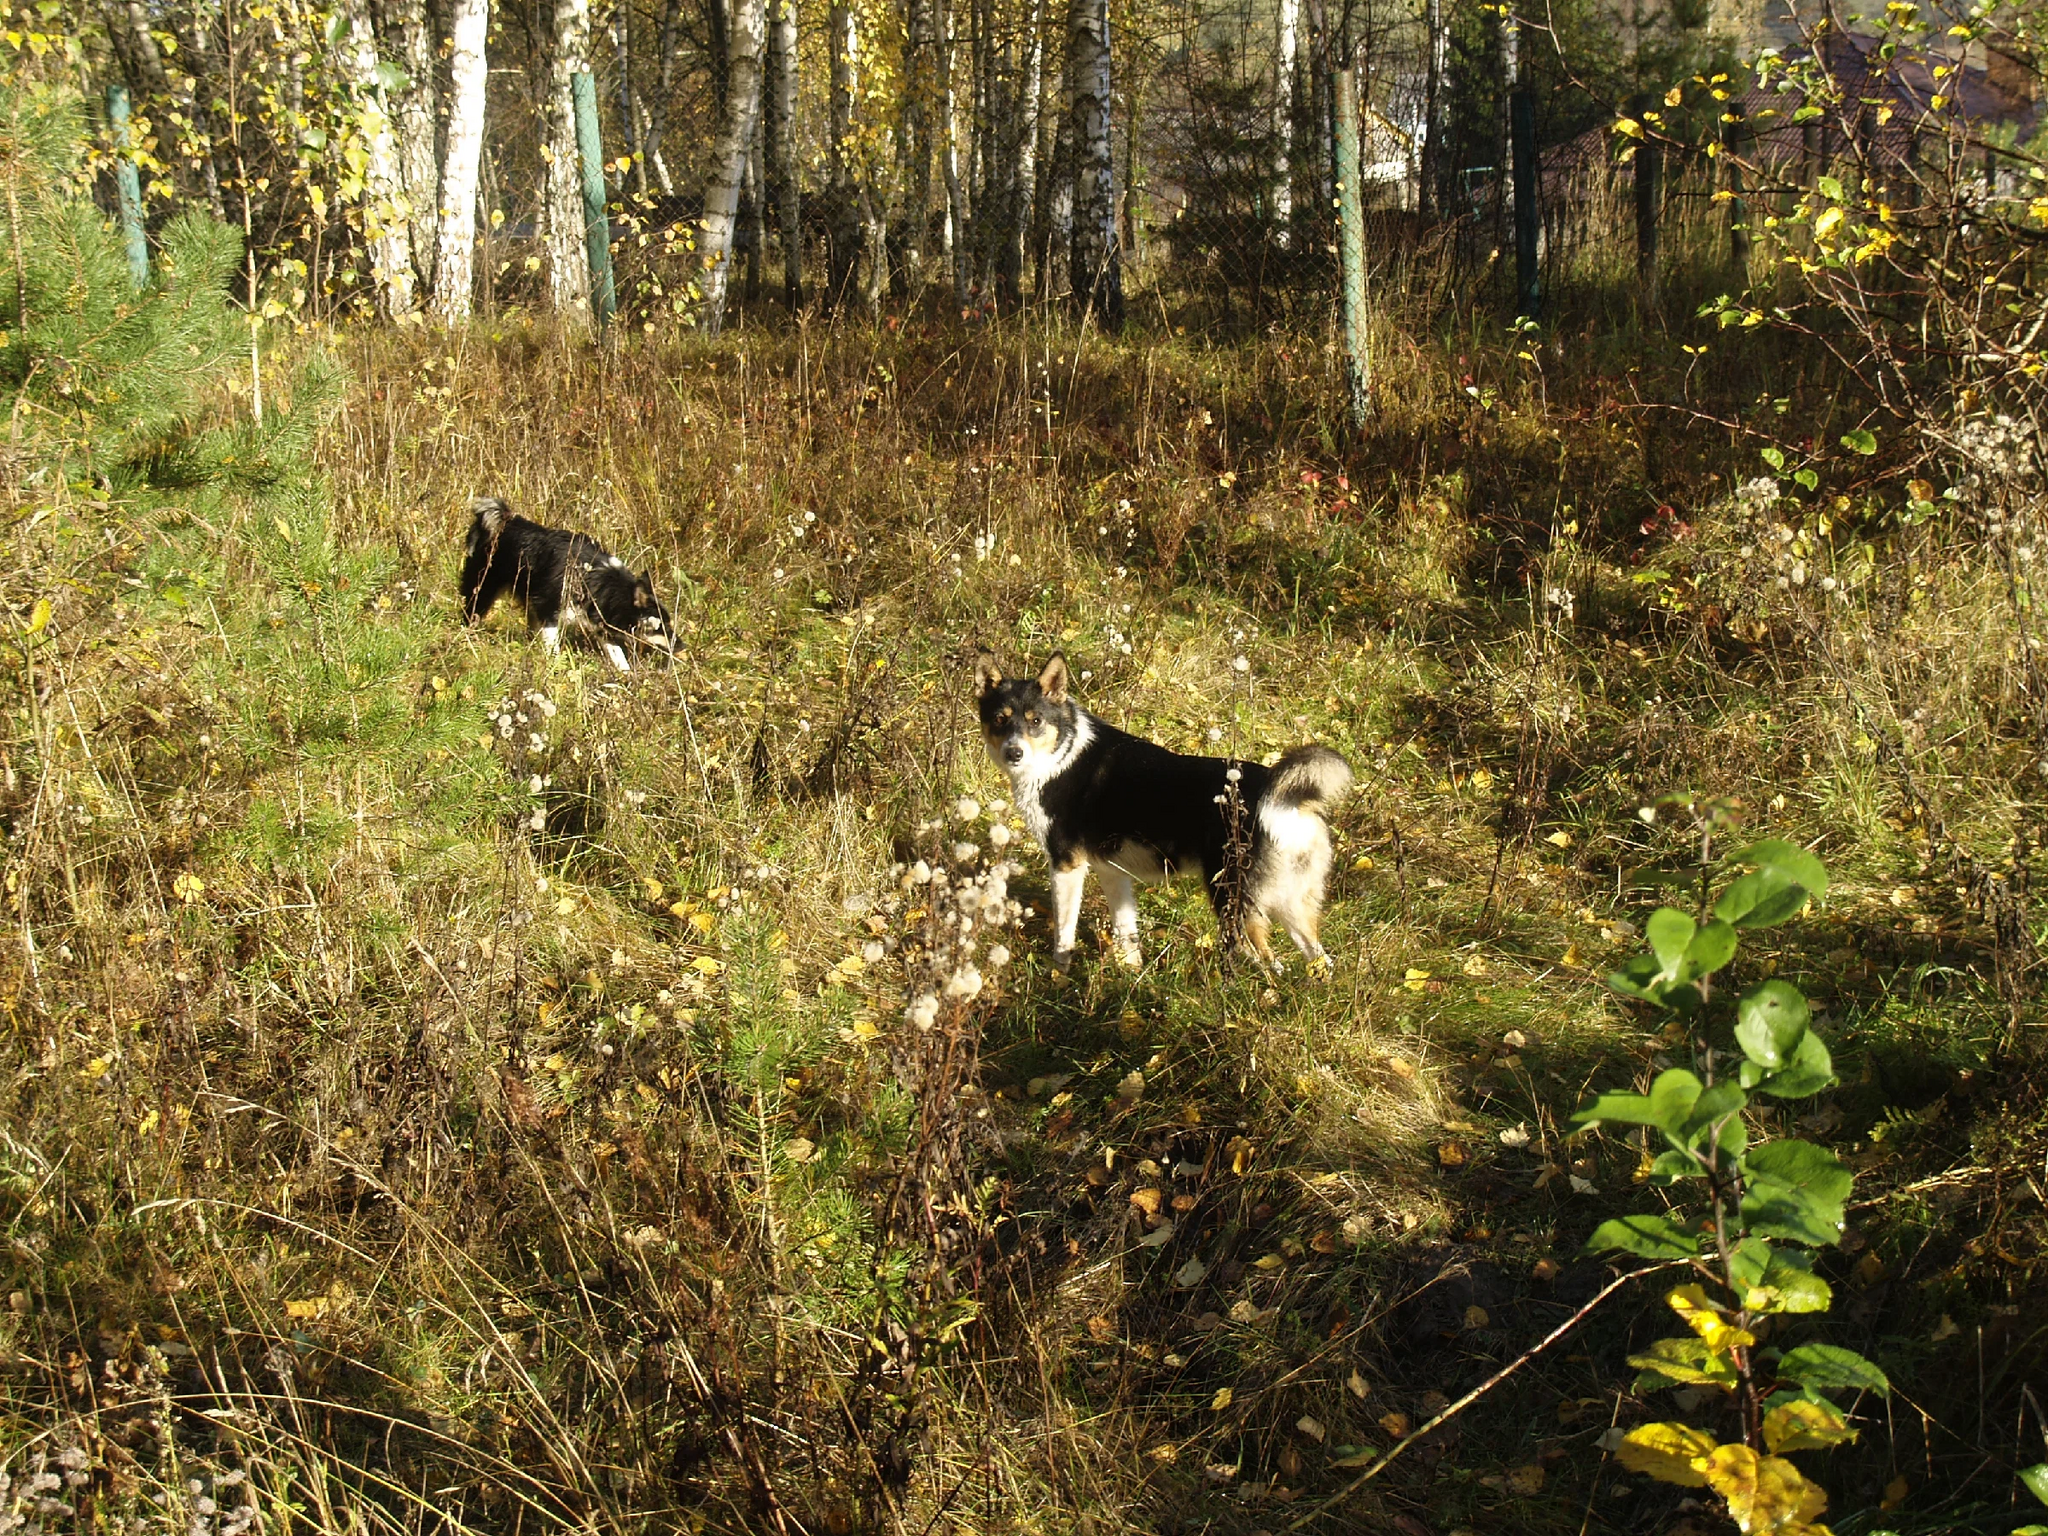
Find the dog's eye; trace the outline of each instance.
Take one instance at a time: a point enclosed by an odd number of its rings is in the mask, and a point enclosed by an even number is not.
[[[1028,712],[1025,716],[1025,723],[1029,726],[1035,728],[1040,722],[1037,714]]]
[[[1012,711],[1006,709],[999,712],[995,718],[995,724],[999,726],[1004,726],[1010,723],[1012,716]]]

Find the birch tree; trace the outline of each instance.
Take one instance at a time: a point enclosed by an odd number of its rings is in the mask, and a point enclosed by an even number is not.
[[[1074,166],[1074,198],[1070,266],[1074,301],[1110,331],[1121,327],[1124,304],[1116,214],[1111,114],[1111,46],[1107,0],[1070,0],[1068,63]]]
[[[1283,249],[1290,245],[1293,219],[1294,140],[1299,116],[1299,77],[1298,58],[1300,23],[1300,0],[1279,0],[1276,22],[1274,173],[1273,218],[1278,242]]]
[[[793,311],[803,303],[800,189],[796,148],[797,120],[797,47],[796,0],[769,0],[769,74],[764,131],[764,157],[769,196],[774,205],[784,265],[785,301]]]
[[[489,0],[452,0],[449,114],[442,172],[439,240],[433,308],[436,317],[451,324],[471,314],[478,184],[485,123]]]
[[[414,263],[420,277],[431,289],[436,265],[433,213],[438,207],[439,169],[437,150],[439,99],[436,63],[439,48],[426,0],[387,0],[381,11],[387,27],[387,45],[408,78],[396,91],[385,92],[397,141],[406,198],[412,214],[411,243]]]
[[[547,137],[543,150],[543,218],[551,303],[557,312],[587,321],[590,309],[590,272],[573,88],[575,75],[589,71],[591,31],[589,0],[555,0]]]
[[[713,150],[710,178],[706,188],[700,247],[703,263],[699,328],[709,335],[719,334],[730,280],[732,246],[739,196],[753,139],[756,113],[760,102],[766,23],[765,0],[732,0],[727,34],[728,54],[724,112]]]
[[[966,235],[968,213],[960,165],[957,103],[954,86],[952,13],[950,0],[938,0],[938,39],[937,72],[941,114],[941,158],[947,201],[944,244],[951,268],[955,308],[964,311],[968,303],[969,275]]]
[[[902,137],[908,217],[904,221],[902,259],[908,286],[914,294],[921,286],[924,274],[924,249],[928,233],[928,217],[931,198],[932,138],[931,130],[936,39],[934,25],[934,0],[908,0],[906,11],[906,64],[903,83]]]
[[[340,18],[346,29],[339,41],[342,70],[354,87],[356,126],[364,158],[362,206],[365,237],[370,247],[372,272],[382,308],[393,317],[409,314],[416,304],[411,235],[412,211],[398,143],[389,112],[386,93],[397,72],[381,60],[367,0],[347,0]]]
[[[834,0],[828,11],[830,65],[828,247],[826,303],[835,306],[842,302],[853,284],[862,243],[853,113],[859,86],[859,27],[855,10],[848,0]]]

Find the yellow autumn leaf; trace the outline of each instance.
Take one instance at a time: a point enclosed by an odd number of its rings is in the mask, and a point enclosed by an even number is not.
[[[1669,107],[1679,107],[1682,103],[1683,95],[1682,86],[1673,85],[1666,93],[1664,97],[1664,104]]]
[[[1572,842],[1572,835],[1567,831],[1560,830],[1547,836],[1544,841],[1554,846],[1561,848],[1569,847]]]
[[[1619,117],[1613,126],[1613,131],[1628,137],[1640,139],[1643,135],[1642,127],[1636,120],[1626,117]]]
[[[1857,1432],[1849,1426],[1840,1410],[1832,1404],[1805,1399],[1795,1399],[1771,1409],[1763,1419],[1762,1432],[1767,1446],[1774,1455],[1809,1449],[1818,1449],[1857,1440]]]
[[[48,598],[37,599],[33,607],[27,633],[32,637],[41,634],[48,626],[52,613],[52,606]]]
[[[1816,219],[1812,230],[1817,241],[1826,242],[1832,238],[1844,219],[1844,210],[1838,207],[1831,207],[1823,211]]]
[[[708,935],[712,932],[716,925],[716,915],[708,911],[699,911],[691,914],[688,919],[689,925],[700,933]]]
[[[101,1055],[91,1059],[80,1074],[90,1081],[95,1081],[104,1076],[111,1069],[115,1058],[110,1055]]]
[[[173,890],[179,899],[187,903],[195,902],[204,893],[206,886],[204,880],[188,872],[180,872],[173,880]]]
[[[711,956],[700,956],[690,962],[690,968],[706,976],[717,976],[724,968],[723,962]]]
[[[574,898],[566,895],[557,900],[553,911],[559,916],[566,916],[574,913],[578,907]]]
[[[1214,1395],[1210,1405],[1211,1411],[1220,1412],[1229,1407],[1233,1399],[1233,1388],[1226,1386],[1218,1389]]]
[[[641,877],[646,899],[650,902],[658,901],[664,893],[664,888],[662,882],[652,877]]]
[[[1736,1348],[1745,1348],[1755,1343],[1754,1336],[1747,1331],[1726,1323],[1708,1301],[1702,1287],[1695,1283],[1667,1292],[1666,1302],[1714,1352],[1723,1353]]]
[[[1727,1445],[1717,1447],[1705,1461],[1704,1480],[1727,1501],[1729,1511],[1744,1536],[1791,1536],[1807,1527],[1827,1506],[1827,1496],[1791,1463],[1777,1456],[1760,1457],[1749,1446]]]
[[[1703,1466],[1718,1444],[1711,1435],[1681,1423],[1666,1422],[1644,1425],[1625,1436],[1615,1456],[1630,1471],[1679,1486],[1698,1487],[1707,1485]]]

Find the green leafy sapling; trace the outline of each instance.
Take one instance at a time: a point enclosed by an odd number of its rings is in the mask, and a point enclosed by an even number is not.
[[[1663,1144],[1648,1166],[1649,1181],[1672,1191],[1666,1211],[1607,1220],[1591,1235],[1589,1251],[1622,1252],[1690,1267],[1697,1278],[1664,1298],[1690,1330],[1630,1357],[1640,1391],[1690,1387],[1732,1397],[1742,1434],[1733,1444],[1681,1422],[1650,1423],[1627,1434],[1616,1454],[1627,1468],[1664,1481],[1715,1490],[1742,1532],[1789,1536],[1817,1533],[1827,1497],[1785,1455],[1853,1440],[1857,1435],[1832,1393],[1890,1390],[1879,1367],[1848,1350],[1814,1342],[1783,1350],[1763,1343],[1768,1317],[1827,1311],[1832,1291],[1815,1271],[1811,1251],[1839,1242],[1854,1178],[1832,1152],[1802,1140],[1754,1142],[1746,1114],[1756,1094],[1782,1100],[1807,1097],[1835,1083],[1829,1051],[1812,1028],[1808,1000],[1783,980],[1766,980],[1738,996],[1728,1018],[1713,980],[1736,958],[1741,931],[1781,925],[1827,894],[1828,876],[1817,856],[1785,841],[1765,839],[1721,862],[1743,870],[1714,896],[1703,878],[1700,917],[1662,907],[1645,924],[1649,951],[1608,978],[1613,990],[1674,1016],[1692,1036],[1699,1072],[1676,1067],[1660,1072],[1646,1093],[1604,1093],[1573,1118],[1577,1127],[1640,1126]],[[1733,1043],[1711,1033],[1725,1018]]]

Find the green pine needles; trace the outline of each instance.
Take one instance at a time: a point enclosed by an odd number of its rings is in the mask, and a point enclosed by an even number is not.
[[[1608,979],[1616,991],[1674,1015],[1689,1028],[1705,1075],[1677,1067],[1659,1073],[1647,1094],[1603,1093],[1574,1118],[1578,1127],[1642,1126],[1664,1143],[1650,1164],[1650,1181],[1673,1191],[1669,1210],[1605,1221],[1590,1237],[1589,1250],[1625,1252],[1689,1267],[1699,1278],[1668,1292],[1666,1302],[1690,1330],[1630,1357],[1638,1392],[1691,1387],[1730,1397],[1741,1438],[1723,1445],[1708,1431],[1677,1422],[1651,1423],[1629,1433],[1617,1451],[1625,1467],[1666,1482],[1714,1489],[1745,1536],[1818,1534],[1827,1496],[1785,1456],[1854,1440],[1856,1433],[1833,1393],[1889,1392],[1884,1372],[1852,1351],[1816,1342],[1781,1348],[1773,1319],[1827,1311],[1833,1298],[1809,1251],[1839,1242],[1854,1178],[1831,1151],[1799,1139],[1753,1142],[1744,1112],[1758,1095],[1787,1100],[1817,1093],[1835,1082],[1829,1051],[1812,1029],[1806,997],[1784,980],[1767,980],[1738,996],[1732,1009],[1732,1049],[1703,1035],[1715,1000],[1712,978],[1735,959],[1741,931],[1784,924],[1827,893],[1828,875],[1818,857],[1787,842],[1765,839],[1731,856],[1724,865],[1742,868],[1699,919],[1667,906],[1645,925],[1650,949]]]
[[[138,290],[118,231],[92,201],[85,163],[85,120],[76,97],[0,85],[0,209],[7,219],[6,267],[0,274],[0,385],[10,397],[10,434],[37,462],[59,468],[64,477],[118,490],[125,481],[201,481],[250,461],[224,433],[202,444],[193,417],[203,398],[250,349],[249,321],[227,303],[227,283],[242,255],[240,232],[198,213],[178,214],[160,227],[150,282]]]

